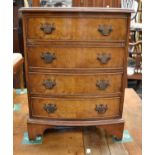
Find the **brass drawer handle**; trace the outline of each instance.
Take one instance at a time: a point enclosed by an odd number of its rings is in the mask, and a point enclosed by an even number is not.
[[[100,90],[104,90],[110,85],[109,82],[110,81],[101,80],[97,80],[96,85]]]
[[[42,59],[43,59],[45,63],[52,63],[54,59],[55,61],[56,58],[55,53],[45,52],[47,53],[42,53],[41,58]]]
[[[55,85],[56,87],[56,81],[54,80],[46,79],[48,80],[44,80],[42,84],[43,84],[43,86],[47,89],[52,89]]]
[[[57,109],[56,105],[54,104],[45,104],[43,108],[47,113],[54,113]]]
[[[56,29],[54,25],[55,24],[42,24],[40,28],[45,34],[52,34],[52,32]]]
[[[100,114],[102,113],[103,114],[108,110],[108,106],[107,105],[99,104],[100,105],[96,105],[95,110],[96,111]]]
[[[112,32],[112,26],[110,25],[111,26],[105,25],[99,25],[98,30],[103,36],[107,36],[111,34],[110,33]]]
[[[101,54],[97,56],[97,60],[98,60],[103,64],[107,64],[110,59],[111,59],[111,55],[109,54]]]

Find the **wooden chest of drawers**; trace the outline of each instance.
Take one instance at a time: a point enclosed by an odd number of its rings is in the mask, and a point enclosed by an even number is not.
[[[110,134],[114,134],[117,138],[121,139],[123,134],[124,122],[122,118],[124,95],[124,91],[126,84],[126,74],[128,41],[130,17],[131,10],[94,8],[39,8],[22,8],[23,22],[25,56],[26,67],[29,108],[28,130],[29,138],[33,139],[38,135],[42,135],[47,128],[58,126],[94,126],[101,127],[108,131]]]

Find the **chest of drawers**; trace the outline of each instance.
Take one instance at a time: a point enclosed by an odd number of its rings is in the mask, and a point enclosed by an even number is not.
[[[124,97],[124,92],[126,84],[126,69],[130,16],[131,10],[100,8],[23,8],[19,11],[22,11],[24,38],[26,76],[28,92],[29,114],[28,122],[27,122],[29,138],[34,140],[37,135],[42,135],[44,131],[48,128],[59,126],[96,126],[104,129],[111,134],[115,134],[116,138],[121,139],[122,137],[124,126],[124,121],[122,117]]]

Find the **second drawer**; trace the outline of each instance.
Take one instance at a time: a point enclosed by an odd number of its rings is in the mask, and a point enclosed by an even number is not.
[[[29,47],[27,52],[28,56],[28,61],[29,67],[38,68],[38,67],[42,67],[46,69],[49,68],[117,68],[123,68],[124,56],[125,51],[124,48],[114,48],[110,47],[106,48],[107,47],[101,48],[68,48],[70,47],[65,48],[57,47],[58,48],[44,47]]]
[[[31,72],[29,75],[28,80],[29,78],[29,83],[30,93],[35,94],[55,95],[103,95],[109,93],[117,93],[121,92],[122,82],[122,75],[124,74],[118,73],[90,73],[84,74],[58,73],[52,73],[48,74],[42,73],[36,73]]]

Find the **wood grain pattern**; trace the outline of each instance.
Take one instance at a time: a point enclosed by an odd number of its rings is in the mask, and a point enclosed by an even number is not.
[[[141,155],[142,153],[142,101],[136,92],[132,89],[126,89],[125,94],[124,109],[123,118],[127,120],[125,125],[125,129],[127,129],[130,133],[133,138],[134,139],[132,143],[126,143],[125,146],[129,153],[129,154],[134,155]]]
[[[107,136],[107,140],[110,151],[112,155],[118,155],[116,154],[121,155],[129,155],[128,151],[125,149],[125,146],[119,143],[114,143],[112,139],[112,138]]]
[[[32,0],[32,6],[35,7],[40,6],[40,0]]]
[[[113,128],[114,129],[115,124],[117,126],[119,127],[119,124],[124,124],[124,119],[120,118],[110,119],[96,119],[88,120],[90,119],[84,120],[67,120],[63,119],[65,120],[55,119],[40,119],[42,118],[38,119],[34,118],[31,116],[32,117],[28,118],[28,122],[33,124],[37,124],[48,125],[46,124],[53,126],[60,126],[69,127],[74,126],[78,127],[85,126],[85,127],[90,126],[101,126],[102,129],[104,125],[105,126],[111,126],[112,124],[114,125],[111,129],[111,132]],[[116,131],[116,132],[120,132],[118,131]],[[115,130],[113,130],[114,131],[115,133]]]
[[[30,114],[29,112],[28,127],[30,125],[29,134],[34,140],[34,137],[50,126],[97,126],[105,129],[110,133],[121,139],[122,137],[124,126],[124,120],[121,118],[123,110],[124,94],[126,75],[126,69],[127,57],[129,28],[130,20],[130,13],[133,11],[128,9],[82,8],[36,8],[25,8],[21,9],[23,17],[24,43],[28,92],[29,108]],[[92,112],[98,101],[107,101],[107,97],[112,98],[108,102],[107,106],[110,106],[110,110],[105,113],[105,117]],[[51,64],[45,64],[39,58],[42,53],[42,50],[53,50],[55,57]],[[107,63],[107,65],[96,62],[96,56],[100,52],[108,52],[112,57]],[[41,109],[44,104],[45,98],[50,102],[54,100],[58,109],[55,110],[55,105],[46,106],[44,109],[49,112],[49,107],[56,111],[52,114],[48,114]],[[98,106],[97,109],[102,111],[104,106]],[[41,129],[37,131],[37,124]],[[67,120],[61,120],[64,116]],[[70,101],[69,96],[74,99]],[[31,127],[33,131],[31,136]],[[100,51],[101,48],[104,51]],[[114,118],[111,118],[113,114]],[[83,120],[79,118],[84,118]]]
[[[32,118],[32,117],[28,119],[29,128],[29,132],[31,132],[31,126],[33,131],[34,128],[34,133],[32,133],[32,135],[41,135],[41,131],[43,135],[43,133],[45,130],[50,128],[51,125],[51,129],[54,126],[81,126],[94,126],[94,125],[98,127],[98,128],[102,128],[106,130],[106,132],[110,134],[116,136],[114,137],[120,140],[122,139],[124,126],[124,120],[119,118],[113,119],[108,119],[104,120],[100,119],[96,120],[65,120],[53,119],[55,120],[49,119],[44,119]],[[40,129],[35,129],[34,126],[38,127],[37,126],[37,125],[40,126]],[[34,137],[31,138],[34,139]],[[31,135],[31,133],[29,134]]]
[[[112,8],[98,7],[76,7],[64,8],[60,8],[56,7],[58,8],[42,7],[38,7],[30,8],[30,7],[28,8],[24,7],[19,10],[19,11],[23,13],[23,14],[27,13],[26,14],[32,13],[30,14],[33,15],[37,13],[37,14],[39,13],[43,14],[44,12],[45,14],[52,13],[67,13],[74,12],[79,13],[80,11],[80,14],[85,13],[95,13],[95,14],[99,13],[103,14],[107,13],[110,14],[114,13],[115,15],[117,14],[121,14],[119,13],[126,15],[124,14],[129,14],[129,15],[135,11],[131,9],[116,8]]]
[[[119,115],[119,110],[120,98],[114,97],[116,98],[103,98],[79,99],[70,99],[72,98],[67,99],[61,98],[62,99],[56,98],[49,98],[51,99],[45,98],[33,98],[31,99],[32,109],[32,116],[34,117],[49,118],[68,119],[101,119],[118,117]],[[57,110],[52,113],[49,113],[44,110],[44,106],[48,104],[55,104],[57,108]],[[104,113],[99,113],[95,110],[96,106],[97,105],[101,105],[99,104],[107,105],[108,108],[106,112]]]
[[[27,56],[28,54],[29,67],[33,67],[34,69],[37,67],[45,69],[54,68],[109,68],[107,69],[114,68],[123,68],[123,64],[124,52],[125,52],[124,48],[102,48],[104,47],[96,48],[71,48],[57,47],[59,48],[36,46],[38,47],[34,47],[28,48]],[[47,53],[48,52],[52,54],[55,54],[56,59],[53,61],[49,63],[46,63],[41,57],[43,53]],[[97,58],[103,54],[106,55],[110,56],[110,60],[107,61],[107,63],[101,63]]]
[[[108,133],[111,135],[115,135],[114,136],[117,140],[121,140],[123,137],[124,126],[124,122],[122,119],[122,122],[118,123],[114,124],[116,123],[114,123],[110,125],[101,125],[96,127],[103,129]]]
[[[142,119],[141,115],[142,115],[141,111],[142,105],[141,100],[134,90],[128,88],[125,92],[125,96],[124,115],[123,115],[126,121],[125,125],[125,129],[127,130],[134,140],[128,143],[116,143],[112,141],[108,143],[108,138],[111,138],[105,131],[97,128],[92,127],[76,128],[63,127],[56,129],[47,130],[43,136],[43,143],[40,145],[21,145],[21,141],[23,137],[23,133],[28,130],[26,126],[28,111],[28,107],[27,94],[20,95],[16,95],[14,99],[14,103],[21,103],[22,107],[20,111],[13,113],[13,120],[14,125],[13,126],[14,130],[13,131],[14,135],[13,142],[13,151],[15,155],[30,155],[34,154],[41,155],[47,155],[51,154],[58,155],[89,155],[91,154],[86,154],[86,150],[89,149],[93,155],[111,155],[107,153],[112,151],[115,155],[115,152],[119,153],[128,152],[129,155],[142,155],[142,128],[141,123],[142,123],[141,119]]]
[[[85,151],[85,155],[93,154],[94,155],[111,155],[110,151],[106,138],[106,134],[103,130],[102,132],[98,129],[92,127],[90,128],[89,129],[88,127],[84,129],[83,134],[83,138]]]
[[[34,140],[37,136],[42,136],[44,132],[47,128],[51,128],[53,126],[46,125],[32,124],[28,122],[27,125],[27,130],[29,134],[29,138],[30,140]]]
[[[84,138],[84,144],[86,155],[92,154],[95,155],[129,155],[129,154],[125,147],[123,143],[118,143],[113,141],[111,136],[108,135],[105,131],[106,130],[95,128],[88,128],[88,127],[84,129],[84,134],[83,132]],[[92,153],[87,153],[88,151],[88,150]]]
[[[33,94],[37,94],[56,95],[54,94],[65,95],[69,94],[72,95],[80,95],[78,94],[85,95],[91,95],[96,94],[100,95],[110,93],[117,93],[121,92],[121,88],[122,74],[118,73],[108,74],[109,73],[105,74],[100,73],[96,74],[92,73],[93,74],[77,74],[57,73],[45,74],[39,73],[29,73],[29,83],[30,93]],[[54,89],[46,89],[43,83],[46,79],[47,80],[55,81],[56,85],[52,88]],[[99,89],[96,85],[98,80],[99,81],[101,80],[106,81],[110,84],[103,90]]]
[[[92,41],[97,40],[103,40],[101,41],[108,40],[125,40],[126,36],[126,34],[127,28],[126,30],[127,20],[125,19],[118,18],[116,19],[111,17],[111,18],[107,16],[106,18],[103,16],[99,18],[93,17],[95,18],[89,17],[85,18],[80,15],[81,16],[73,17],[60,17],[52,17],[52,14],[50,17],[46,16],[42,17],[29,17],[27,20],[27,38],[31,39],[58,40],[56,41],[67,40],[88,40]],[[112,27],[112,31],[109,35],[105,36],[98,32],[99,25],[103,25],[110,26]],[[43,24],[46,24],[53,25],[54,23],[55,29],[51,34],[46,34],[40,29]]]

